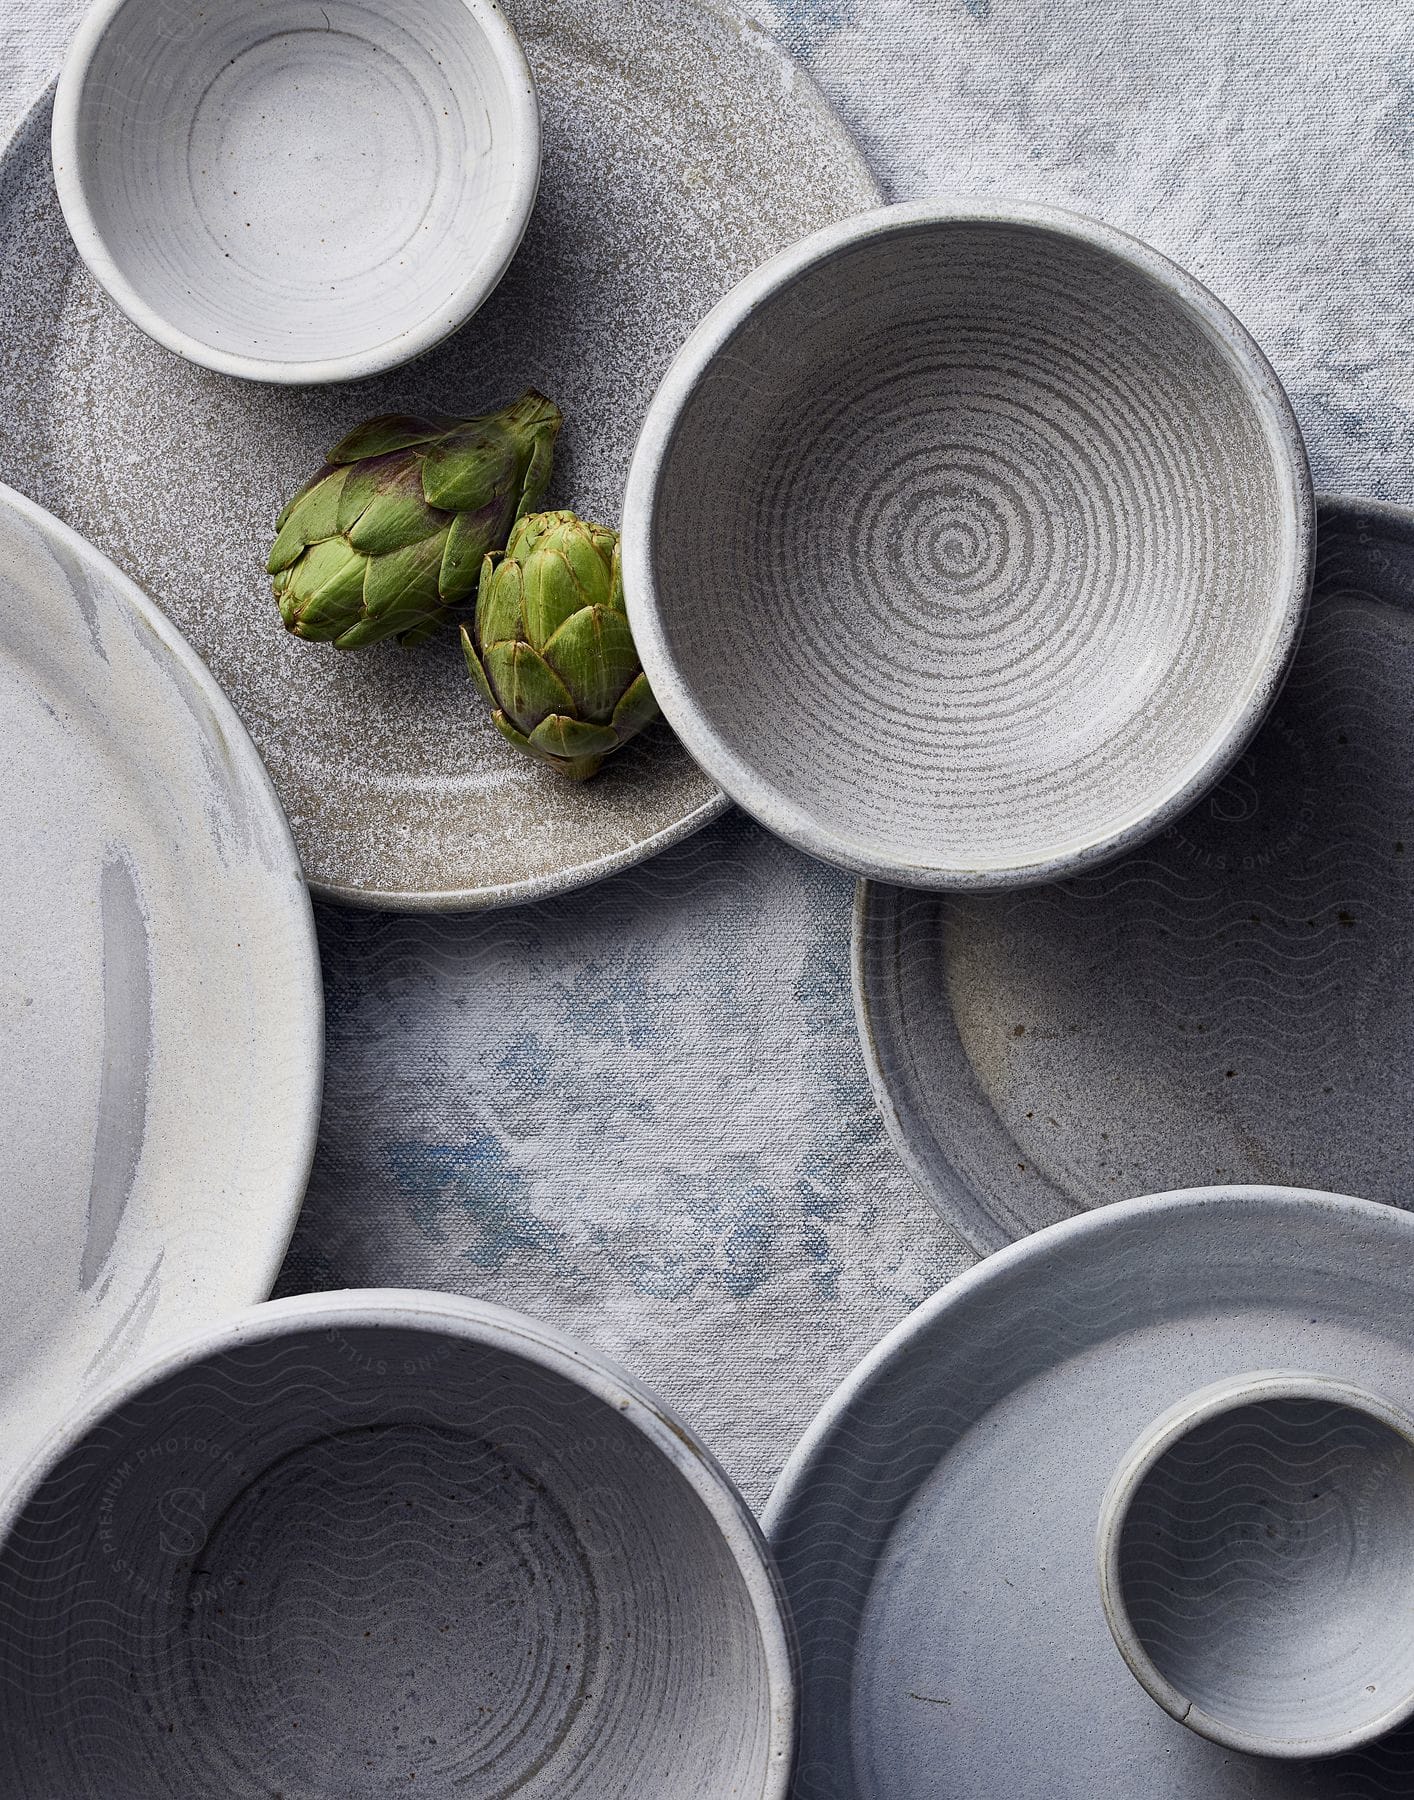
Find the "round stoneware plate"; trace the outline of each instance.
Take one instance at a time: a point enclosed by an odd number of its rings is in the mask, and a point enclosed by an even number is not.
[[[47,99],[20,128],[0,166],[0,360],[8,372],[0,432],[0,471],[80,529],[145,586],[190,639],[228,693],[271,771],[314,887],[354,901],[409,909],[464,908],[527,900],[582,884],[635,862],[703,825],[727,803],[660,724],[582,789],[524,758],[499,739],[467,674],[454,633],[412,652],[390,644],[346,655],[286,636],[264,573],[276,509],[353,423],[392,410],[485,411],[534,385],[557,400],[567,415],[548,501],[616,526],[630,452],[657,381],[689,329],[748,269],[813,228],[878,202],[876,183],[811,84],[759,27],[688,0],[520,0],[508,9],[538,84],[545,150],[539,199],[522,248],[495,293],[465,330],[407,369],[334,389],[279,389],[233,381],[186,363],[148,340],[101,293],[77,259],[52,191]]]
[[[1414,705],[1414,511],[1362,502],[1323,500],[1319,510],[1316,585],[1304,641],[1272,715],[1222,785],[1158,837],[1104,871],[1022,893],[944,898],[861,883],[855,921],[855,1004],[876,1093],[898,1149],[940,1210],[984,1254],[1031,1230],[1124,1196],[1201,1183],[1281,1181],[1414,1204],[1414,1110],[1408,1101],[1414,1057],[1414,763],[1408,748]]]
[[[66,527],[9,489],[0,489],[0,908],[0,1213],[0,1476],[90,1382],[109,1377],[160,1338],[263,1298],[274,1280],[298,1209],[313,1151],[322,1073],[322,997],[309,901],[289,831],[263,766],[225,698],[183,639],[123,575]]]
[[[802,1722],[795,1800],[1354,1800],[1386,1800],[1412,1791],[1414,1734],[1408,1726],[1360,1752],[1312,1762],[1242,1756],[1207,1741],[1167,1715],[1133,1679],[1111,1637],[1100,1600],[1097,1525],[1110,1477],[1138,1434],[1180,1399],[1215,1381],[1259,1369],[1298,1368],[1355,1384],[1407,1412],[1414,1400],[1408,1321],[1414,1304],[1414,1220],[1396,1210],[1336,1196],[1276,1188],[1213,1188],[1141,1199],[1067,1222],[998,1253],[918,1309],[848,1378],[812,1424],[774,1492],[766,1518],[800,1639]],[[1306,1529],[1357,1533],[1359,1516],[1332,1517],[1327,1496],[1301,1494],[1273,1529],[1290,1531],[1295,1552]]]

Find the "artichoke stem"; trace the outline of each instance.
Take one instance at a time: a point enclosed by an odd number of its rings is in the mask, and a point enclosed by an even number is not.
[[[603,755],[596,755],[570,760],[557,760],[554,766],[568,779],[577,782],[588,780],[599,771],[605,759]]]

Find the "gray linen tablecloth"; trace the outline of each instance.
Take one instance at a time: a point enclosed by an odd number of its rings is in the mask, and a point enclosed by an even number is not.
[[[537,908],[426,922],[319,907],[329,1006],[327,1107],[313,1182],[279,1290],[378,1283],[446,1287],[537,1313],[599,1344],[653,1384],[693,1423],[757,1504],[804,1424],[842,1375],[898,1318],[970,1260],[894,1160],[872,1104],[854,1034],[847,963],[851,884],[734,816],[633,874]],[[750,8],[811,67],[895,198],[969,189],[1072,205],[1139,234],[1188,266],[1250,325],[1294,397],[1320,488],[1412,501],[1414,485],[1414,3],[1320,0],[783,0]],[[79,9],[68,0],[4,0],[0,8],[0,129],[8,131],[54,72]]]

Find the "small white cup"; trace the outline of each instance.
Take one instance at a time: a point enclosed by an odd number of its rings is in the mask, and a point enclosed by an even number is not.
[[[1282,1370],[1234,1377],[1190,1395],[1149,1427],[1123,1458],[1102,1505],[1098,1543],[1101,1596],[1113,1639],[1139,1683],[1170,1715],[1220,1746],[1269,1757],[1307,1758],[1344,1752],[1375,1738],[1414,1712],[1414,1422],[1386,1401],[1336,1379]]]
[[[52,149],[57,194],[80,256],[119,306],[150,336],[186,358],[225,373],[277,383],[330,382],[366,376],[408,360],[462,325],[498,283],[523,236],[538,186],[541,135],[533,82],[514,33],[493,0],[232,0],[200,7],[183,0],[100,0],[79,27],[60,77],[54,106]]]

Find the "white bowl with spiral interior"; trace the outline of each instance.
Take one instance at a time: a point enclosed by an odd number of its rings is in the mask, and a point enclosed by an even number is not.
[[[634,455],[624,509],[624,578],[634,636],[661,708],[688,749],[736,802],[800,848],[869,877],[930,889],[1005,887],[1057,878],[1110,858],[1180,814],[1231,765],[1279,689],[1303,621],[1312,572],[1315,511],[1296,418],[1273,372],[1245,329],[1195,280],[1149,247],[1101,223],[1045,206],[988,199],[911,203],[864,214],[810,236],[749,276],[697,327],[659,387]]]
[[[178,354],[220,372],[279,384],[353,380],[405,362],[461,326],[495,287],[520,242],[534,204],[540,165],[539,117],[532,78],[514,33],[494,0],[229,0],[197,7],[180,0],[100,0],[81,22],[61,72],[52,115],[52,160],[58,196],[77,250],[99,283],[140,328]]]
[[[796,1719],[792,1652],[771,1558],[743,1502],[713,1461],[649,1393],[584,1346],[513,1312],[444,1295],[372,1289],[277,1300],[172,1346],[68,1421],[0,1503],[0,1792],[98,1800],[210,1795],[240,1800],[315,1794],[362,1800],[398,1793],[569,1800],[630,1793],[644,1800],[785,1800]]]

